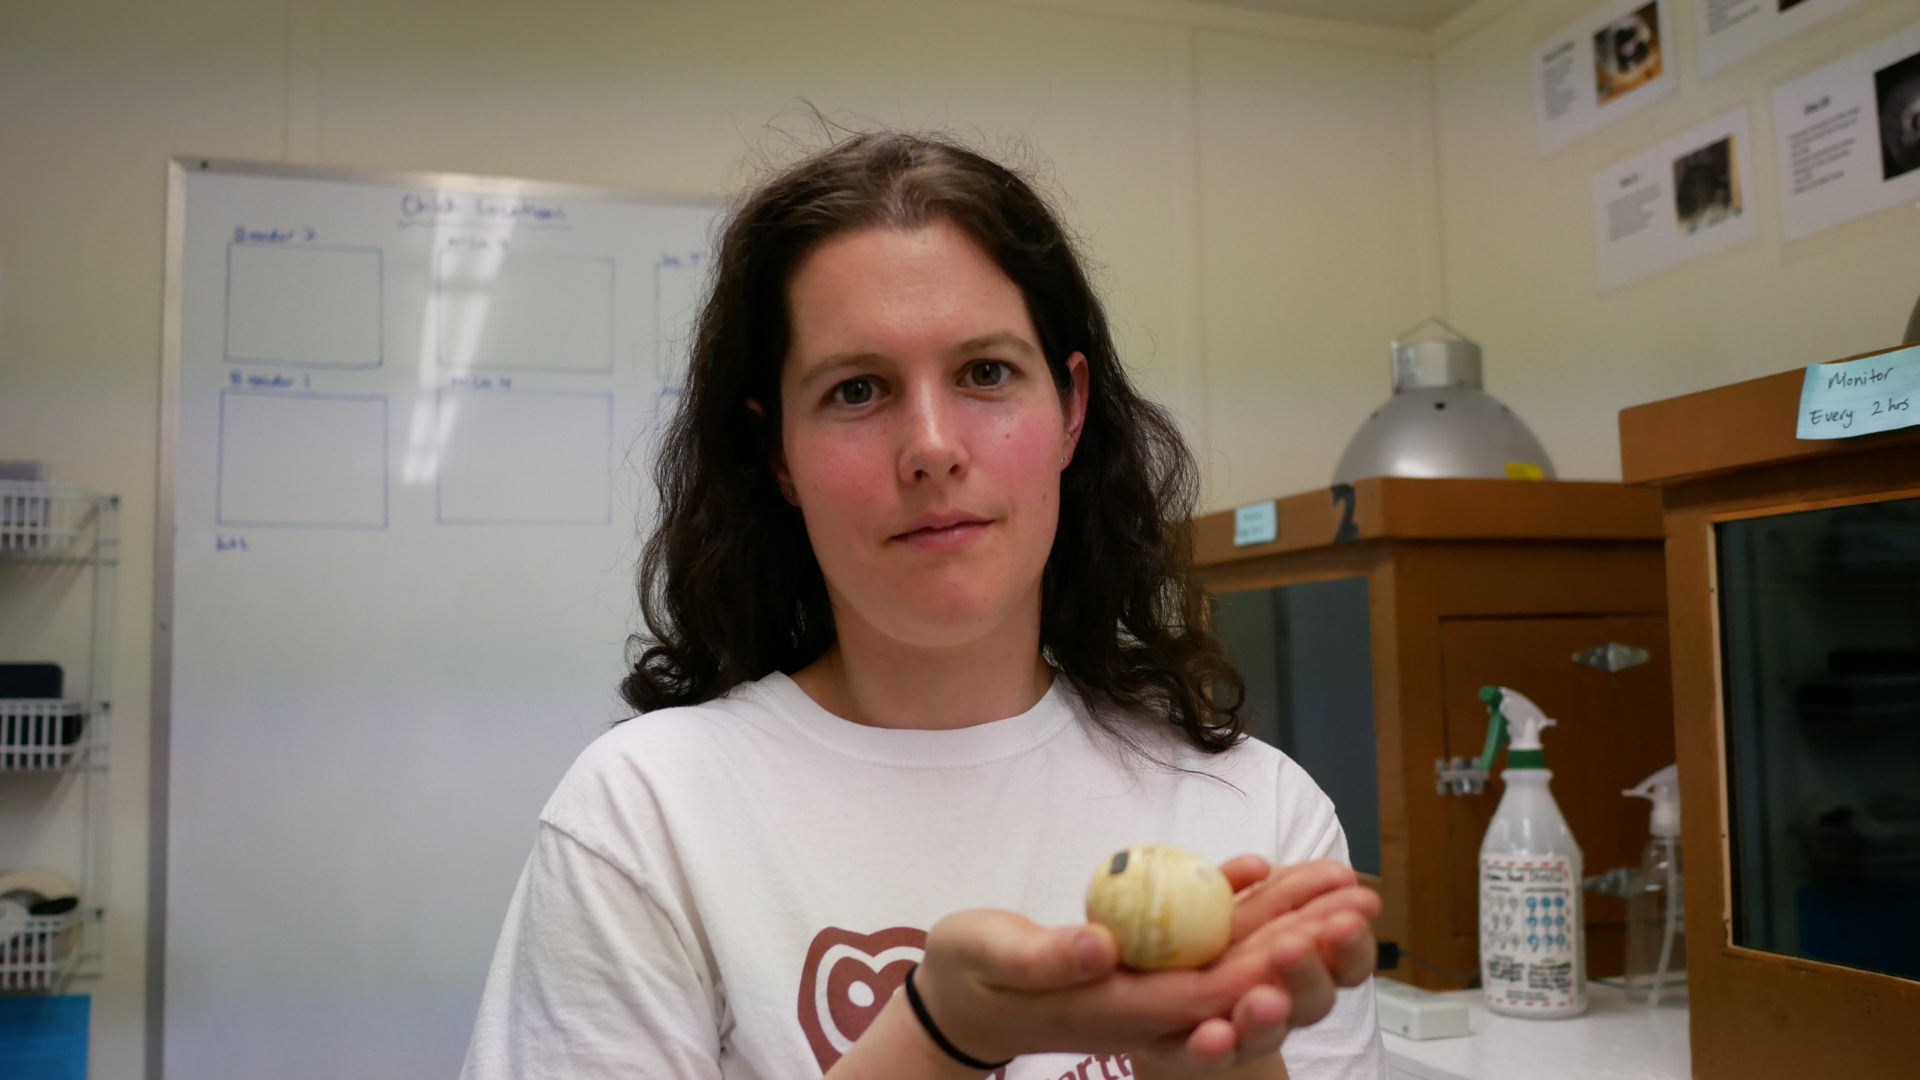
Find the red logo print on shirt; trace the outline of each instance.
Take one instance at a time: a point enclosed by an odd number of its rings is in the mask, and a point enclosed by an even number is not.
[[[908,970],[923,959],[926,931],[911,927],[895,927],[864,935],[830,926],[816,935],[809,948],[800,980],[798,1007],[800,1024],[823,1072],[837,1062],[874,1020],[890,997],[902,988]]]
[[[813,938],[803,967],[798,998],[798,1014],[801,1027],[823,1073],[832,1067],[867,1029],[890,998],[904,987],[906,973],[924,957],[926,931],[910,927],[895,927],[865,935],[829,926]],[[1097,1080],[1090,1067],[1099,1066],[1099,1080],[1120,1080],[1133,1075],[1131,1063],[1125,1054],[1088,1055],[1059,1080]],[[988,1080],[1005,1080],[1006,1068],[989,1073]]]

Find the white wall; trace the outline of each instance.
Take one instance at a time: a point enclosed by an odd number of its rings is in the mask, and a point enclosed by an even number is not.
[[[1339,51],[1276,41],[1208,35],[1197,42],[1197,104],[1205,426],[1211,442],[1209,505],[1221,507],[1327,486],[1340,453],[1362,420],[1390,394],[1389,341],[1439,307],[1429,62],[1420,56]]]
[[[1546,158],[1536,153],[1528,76],[1533,46],[1597,6],[1596,0],[1483,0],[1434,34],[1445,277],[1450,321],[1484,344],[1489,390],[1506,401],[1539,433],[1564,478],[1618,479],[1617,412],[1627,406],[1897,344],[1920,287],[1920,205],[1886,210],[1797,242],[1782,243],[1771,111],[1771,89],[1867,46],[1920,19],[1913,0],[1867,0],[1703,80],[1698,75],[1692,5],[1680,6],[1677,45],[1665,54],[1680,66],[1677,92]],[[1757,239],[1609,292],[1598,291],[1588,189],[1591,175],[1745,103],[1751,107],[1754,175],[1748,188],[1760,225]]]
[[[1396,331],[1439,311],[1485,344],[1490,388],[1529,420],[1568,477],[1617,477],[1616,410],[1630,404],[1890,344],[1920,286],[1920,210],[1903,206],[1792,244],[1780,243],[1767,91],[1912,21],[1912,0],[1872,0],[1702,82],[1695,71],[1690,12],[1681,10],[1678,94],[1549,157],[1536,155],[1527,78],[1533,44],[1591,8],[1593,0],[1486,0],[1429,35],[1357,28],[1169,0],[712,0],[702,3],[251,0],[87,1],[0,9],[0,456],[46,459],[63,479],[124,495],[108,976],[94,987],[94,1076],[140,1076],[145,975],[150,673],[165,159],[186,154],[401,170],[459,171],[671,191],[725,193],[751,178],[753,149],[780,149],[764,127],[802,98],[897,125],[950,125],[993,146],[1030,146],[1088,243],[1125,352],[1148,390],[1181,411],[1204,454],[1209,508],[1321,486],[1358,421],[1387,394],[1386,343]],[[1756,241],[1612,292],[1597,292],[1586,198],[1590,173],[1745,101],[1754,107]],[[77,639],[78,613],[40,591],[0,591],[0,658],[29,659]],[[0,851],[54,857],[72,822],[16,795],[0,797]]]
[[[900,125],[951,125],[995,145],[1022,139],[1043,163],[1097,264],[1124,349],[1147,387],[1207,434],[1211,507],[1323,485],[1345,437],[1386,390],[1385,342],[1438,304],[1440,287],[1426,37],[1156,0],[869,0],[532,3],[195,0],[90,0],[0,8],[0,457],[48,460],[63,480],[124,495],[107,975],[93,990],[93,1076],[118,1080],[142,1075],[147,933],[149,726],[166,158],[179,154],[404,170],[460,171],[679,192],[731,192],[766,124],[800,98]],[[71,638],[77,613],[53,603],[0,610],[0,659],[38,659],[47,636]],[[0,799],[2,851],[55,851],[63,823],[24,804]]]

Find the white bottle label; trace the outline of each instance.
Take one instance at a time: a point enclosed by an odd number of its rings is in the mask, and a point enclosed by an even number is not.
[[[1567,856],[1482,856],[1480,862],[1480,949],[1483,984],[1488,1005],[1549,1012],[1575,1008],[1582,978],[1580,886]]]

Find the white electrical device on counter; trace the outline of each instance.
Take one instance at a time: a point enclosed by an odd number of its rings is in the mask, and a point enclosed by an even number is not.
[[[1459,999],[1386,978],[1375,978],[1377,1011],[1381,1030],[1402,1037],[1419,1040],[1465,1036],[1470,1034],[1469,1011],[1465,1003]]]

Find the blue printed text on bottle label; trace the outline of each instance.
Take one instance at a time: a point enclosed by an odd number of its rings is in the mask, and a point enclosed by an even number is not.
[[[1480,949],[1483,985],[1489,1005],[1518,1011],[1539,1010],[1543,1015],[1577,1008],[1583,975],[1581,949],[1582,894],[1570,860],[1564,856],[1482,856],[1480,860]]]

